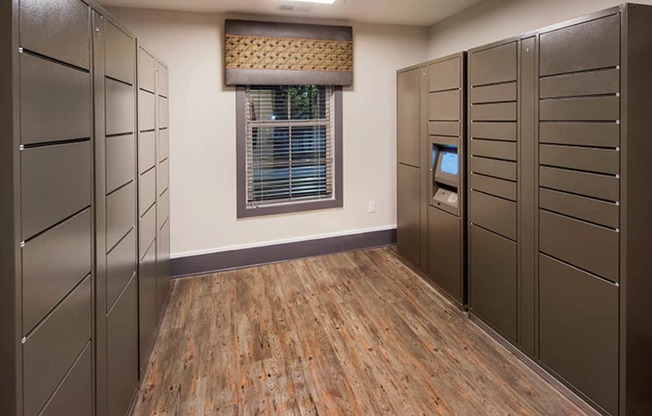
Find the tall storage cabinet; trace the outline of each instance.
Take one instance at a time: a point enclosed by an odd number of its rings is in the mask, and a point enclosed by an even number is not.
[[[139,98],[138,139],[139,157],[138,161],[139,181],[139,220],[141,232],[139,242],[140,326],[140,364],[141,372],[145,370],[159,320],[167,299],[169,282],[169,160],[168,103],[168,68],[143,47],[138,47],[138,94]]]
[[[422,150],[423,145],[422,136],[422,71],[421,67],[416,67],[397,72],[397,198],[398,202],[397,211],[397,243],[398,253],[415,267],[420,268],[425,262],[422,255],[422,246],[426,230],[422,227],[422,217],[426,211],[422,204],[423,187],[421,178]]]
[[[517,337],[517,236],[518,165],[517,161],[518,99],[518,42],[510,40],[469,51],[469,134],[470,138],[469,177],[469,251],[471,280],[470,285],[470,310],[488,321],[506,337],[515,341]]]
[[[3,50],[2,71],[2,100],[13,99],[2,104],[2,156],[2,213],[0,291],[2,298],[2,366],[0,376],[2,414],[36,415],[43,411],[65,414],[89,414],[93,408],[93,293],[95,282],[93,262],[93,112],[90,8],[82,2],[71,3],[66,15],[44,11],[37,0],[4,3],[1,7],[3,19],[10,15],[14,21],[3,22],[3,41],[12,40],[12,46]]]
[[[138,219],[141,232],[138,244],[140,301],[139,317],[140,327],[140,364],[141,374],[146,368],[148,352],[151,348],[156,327],[157,309],[156,301],[157,295],[156,264],[156,201],[157,197],[156,180],[156,97],[156,63],[153,57],[139,45],[138,52],[138,140],[139,156],[138,160],[139,184],[138,198],[139,202]]]
[[[652,73],[652,7],[628,4],[470,51],[470,129],[471,133],[470,192],[470,312],[490,326],[601,413],[615,415],[652,415],[652,361],[650,350],[652,335],[652,288],[650,251],[652,200],[650,163],[652,122],[648,114],[652,104],[652,89],[648,74]],[[489,138],[491,146],[477,146]]]
[[[438,209],[433,193],[438,185],[433,171],[436,147],[456,144],[468,180],[461,179],[459,219],[468,224],[468,242],[460,256],[468,256],[468,306],[471,317],[515,348],[577,396],[604,415],[652,415],[652,310],[651,245],[652,238],[651,135],[652,70],[652,6],[628,4],[469,50],[466,85],[450,76],[454,55],[398,71],[398,253],[457,302],[464,303],[466,275],[462,272],[459,286],[450,260],[457,256],[451,249],[454,212]],[[459,123],[466,123],[458,95],[467,96],[468,148]]]
[[[397,185],[398,217],[397,243],[399,255],[417,269],[447,296],[463,307],[466,303],[466,185],[466,92],[466,53],[459,53],[401,70],[397,71],[397,130],[398,178]],[[454,172],[442,175],[437,169],[444,154],[452,157]]]
[[[586,396],[605,413],[627,415],[652,414],[652,360],[649,351],[652,334],[652,307],[648,297],[652,291],[650,241],[652,234],[649,215],[652,211],[652,167],[647,157],[652,150],[649,109],[652,104],[652,89],[649,79],[652,68],[652,7],[629,4],[540,32],[539,101],[539,358],[544,365]]]
[[[96,303],[97,357],[96,361],[97,415],[123,415],[128,411],[138,383],[138,283],[136,277],[136,239],[138,232],[136,225],[136,134],[136,38],[108,16],[102,15],[100,11],[93,11],[95,103],[96,206],[96,250],[97,298]]]
[[[447,295],[461,305],[466,305],[466,255],[466,154],[467,150],[466,135],[466,53],[460,53],[429,62],[425,68],[427,72],[427,139],[424,140],[423,163],[425,198],[424,204],[427,211],[427,266],[424,271],[429,279]],[[452,179],[442,181],[438,173],[441,167],[441,158],[447,151],[456,156],[456,173]]]
[[[134,36],[94,1],[68,0],[13,0],[0,3],[0,133],[0,331],[0,415],[64,414],[69,415],[126,415],[130,410],[139,381],[139,337],[142,330],[139,319],[138,241],[143,232],[138,224],[137,73],[137,43]],[[163,251],[152,266],[155,283],[154,329],[160,318],[169,280],[169,221],[158,224],[155,218],[151,232],[161,235]],[[168,218],[167,175],[158,171],[165,188],[154,188],[152,195],[161,202],[157,210]],[[165,159],[154,153],[152,159],[157,165]]]
[[[156,162],[157,176],[157,241],[157,318],[160,319],[165,309],[169,295],[171,266],[170,265],[170,184],[169,101],[169,69],[163,61],[157,58],[157,99],[158,111],[156,128],[157,132]]]

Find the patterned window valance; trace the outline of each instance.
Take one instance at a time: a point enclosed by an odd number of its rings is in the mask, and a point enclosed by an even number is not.
[[[307,84],[345,86],[352,85],[353,77],[353,51],[352,28],[347,26],[334,26],[295,24],[232,20],[226,20],[225,29],[225,85],[298,85]]]

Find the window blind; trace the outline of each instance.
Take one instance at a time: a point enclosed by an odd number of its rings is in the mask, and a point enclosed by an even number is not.
[[[247,206],[251,208],[263,206],[329,199],[333,199],[334,110],[333,87],[309,85],[297,86],[251,86],[246,88],[246,166]]]

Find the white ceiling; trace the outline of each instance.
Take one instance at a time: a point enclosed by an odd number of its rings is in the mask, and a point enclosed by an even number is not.
[[[201,12],[208,12],[239,15],[244,14],[339,20],[357,22],[429,26],[466,8],[482,0],[338,0],[332,5],[306,3],[283,0],[98,0],[105,6]],[[295,10],[291,11],[281,10],[281,6],[294,6]]]

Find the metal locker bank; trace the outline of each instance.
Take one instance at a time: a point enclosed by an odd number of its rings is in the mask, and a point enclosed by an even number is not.
[[[461,307],[465,306],[467,301],[466,274],[466,133],[466,53],[460,53],[397,71],[398,112],[397,116],[398,164],[398,253],[448,297]]]
[[[649,350],[652,333],[652,308],[647,298],[652,289],[650,250],[652,199],[649,131],[652,126],[646,113],[652,104],[649,76],[652,71],[652,24],[652,6],[626,4],[485,47],[469,51],[471,155],[469,273],[471,314],[497,332],[602,414],[623,415],[652,414],[652,359]],[[478,148],[475,144],[486,136],[499,140],[490,149]],[[499,103],[487,109],[476,97],[488,89],[487,99]],[[476,173],[486,176],[493,184],[473,182]],[[489,158],[478,165],[474,157]]]
[[[3,136],[0,142],[0,277],[0,415],[126,415],[131,409],[151,345],[138,345],[145,331],[152,340],[165,307],[169,283],[169,216],[167,67],[160,61],[155,103],[156,121],[152,154],[145,156],[139,147],[137,38],[96,2],[76,0],[13,0],[0,3],[0,130]],[[149,157],[155,164],[152,198],[158,203],[150,231],[138,224],[140,196],[148,186],[139,180],[139,161]],[[151,260],[156,289],[152,294],[143,290],[138,269],[139,240],[153,233],[160,242]],[[153,305],[153,320],[146,329],[138,314],[142,304]]]
[[[466,80],[468,150],[458,152],[466,168],[460,212],[468,210],[466,247],[461,256],[468,257],[468,272],[462,287],[468,287],[469,316],[585,409],[591,409],[605,415],[652,415],[652,303],[648,299],[652,291],[652,245],[652,185],[651,141],[652,121],[648,114],[652,104],[652,6],[627,4],[469,50]],[[423,177],[402,175],[399,167],[398,195],[399,215],[398,254],[450,295],[442,280],[447,272],[427,262],[438,254],[450,260],[454,256],[441,243],[450,240],[445,227],[432,228],[437,219],[417,217],[417,208],[423,211]],[[442,112],[435,119],[454,118],[453,106],[414,99],[415,83],[405,84],[408,75],[426,67],[427,63],[398,72],[398,100],[410,99],[411,107],[399,108],[398,121],[399,156],[406,144],[407,132],[419,130],[422,147],[422,161],[412,169],[430,169],[425,155],[432,144],[432,114],[424,113],[424,107]],[[430,226],[427,238],[416,231]],[[432,250],[430,256],[422,254],[424,246]],[[399,166],[407,163],[399,157]]]

